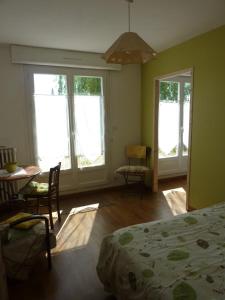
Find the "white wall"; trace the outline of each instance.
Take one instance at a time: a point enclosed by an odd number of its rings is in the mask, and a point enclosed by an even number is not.
[[[25,95],[24,86],[23,65],[15,65],[11,64],[10,59],[10,52],[8,46],[0,46],[0,145],[6,145],[13,146],[17,148],[19,162],[24,163],[29,163],[27,155],[27,150],[29,146],[27,138],[27,129],[25,109]]]
[[[125,146],[128,144],[140,144],[141,138],[141,104],[140,69],[140,65],[129,65],[127,66],[123,66],[122,71],[118,72],[110,72],[110,96],[109,100],[110,106],[110,136],[111,146],[110,144],[111,152],[111,169],[113,173],[116,168],[125,162]]]
[[[140,143],[141,137],[140,131],[141,127],[140,116],[141,118],[140,82],[141,78],[139,65],[122,66],[122,71],[109,71],[108,108],[108,120],[109,126],[108,131],[110,164],[108,170],[108,181],[106,185],[116,185],[122,182],[114,177],[114,170],[119,166],[125,162],[124,151],[125,145],[135,143]],[[17,148],[17,159],[20,164],[27,164],[32,163],[29,158],[32,149],[29,143],[29,136],[27,112],[27,107],[23,65],[19,64],[12,64],[10,56],[10,47],[7,45],[0,45],[0,145],[13,146]],[[76,188],[72,182],[67,186],[67,190],[73,191]],[[90,181],[84,173],[80,173],[79,177]],[[95,178],[94,172],[91,177]],[[88,188],[87,185],[83,190]]]

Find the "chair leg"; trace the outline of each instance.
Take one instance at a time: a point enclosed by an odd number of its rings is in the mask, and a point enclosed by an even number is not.
[[[28,198],[26,197],[24,198],[25,202],[25,211],[27,214],[28,210]]]
[[[48,198],[48,208],[49,214],[50,226],[53,231],[54,227],[54,226],[52,214],[52,207],[51,198]]]
[[[140,195],[140,199],[142,200],[143,199],[143,195],[144,183],[144,179],[141,175],[140,186],[141,191],[139,192],[141,192]]]
[[[128,175],[126,174],[124,174],[125,183],[128,187]]]
[[[59,203],[59,195],[57,192],[56,196],[56,200],[57,210],[58,218],[58,222],[61,222],[61,217]]]
[[[123,173],[122,175],[123,175],[125,183],[125,191],[123,192],[128,192],[129,190],[129,186],[128,177],[127,173]]]
[[[141,178],[141,199],[142,201],[143,197],[145,189],[145,175],[142,175]]]
[[[37,209],[37,214],[39,214],[40,206],[40,200],[41,199],[37,198],[37,204],[36,211]]]
[[[49,227],[49,223],[47,218],[45,216],[44,219],[45,217],[45,221],[46,237],[46,247],[47,255],[48,265],[48,269],[51,270],[52,266],[51,255],[50,240]]]

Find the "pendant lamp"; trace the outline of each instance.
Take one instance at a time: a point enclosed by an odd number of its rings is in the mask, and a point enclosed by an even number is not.
[[[138,64],[145,63],[156,55],[156,53],[138,34],[130,31],[130,3],[133,3],[133,0],[124,0],[128,2],[128,32],[123,33],[103,55],[103,59],[108,63],[123,64]]]

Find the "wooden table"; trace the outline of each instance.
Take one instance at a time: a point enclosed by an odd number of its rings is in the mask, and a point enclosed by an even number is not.
[[[14,181],[31,178],[32,177],[34,177],[40,173],[41,173],[41,169],[37,166],[22,166],[24,167],[19,167],[16,171],[12,173],[8,173],[7,171],[2,174],[1,171],[3,171],[3,169],[0,169],[0,177],[0,181]]]
[[[4,169],[0,169],[0,182],[2,182],[3,183],[0,189],[2,189],[3,194],[13,195],[15,194],[14,183],[20,180],[26,180],[27,178],[28,182],[25,185],[25,186],[29,184],[34,178],[36,176],[41,173],[41,169],[37,166],[24,166],[22,167],[18,167],[16,171],[12,173],[9,173],[5,170]]]

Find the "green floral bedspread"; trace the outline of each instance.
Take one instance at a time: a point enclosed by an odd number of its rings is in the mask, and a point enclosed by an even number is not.
[[[98,276],[104,285],[105,289],[117,296],[117,300],[164,299],[186,300],[203,299],[225,299],[225,203],[221,203],[212,207],[181,215],[170,220],[164,221],[151,222],[132,226],[121,229],[104,238],[101,248],[97,269]]]

